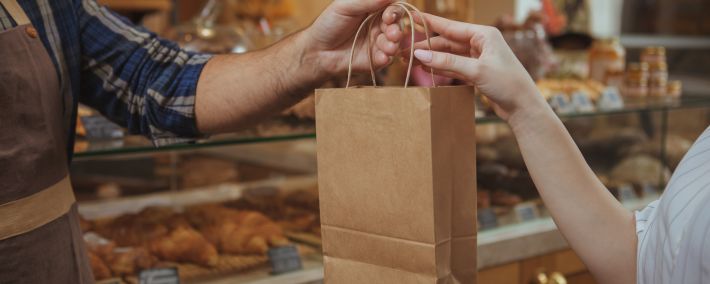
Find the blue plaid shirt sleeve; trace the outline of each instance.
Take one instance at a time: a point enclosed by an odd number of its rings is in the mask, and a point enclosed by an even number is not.
[[[81,52],[81,89],[80,102],[98,110],[104,115],[113,121],[128,128],[130,133],[144,135],[150,138],[157,146],[188,141],[200,137],[195,118],[195,99],[197,83],[201,72],[211,55],[187,52],[179,48],[175,43],[163,40],[142,28],[133,26],[130,22],[99,5],[93,0],[82,0],[76,5],[82,5],[77,9],[80,32]]]

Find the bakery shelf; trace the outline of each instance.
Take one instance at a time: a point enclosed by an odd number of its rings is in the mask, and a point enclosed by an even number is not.
[[[208,139],[204,139],[188,144],[178,144],[156,148],[147,139],[137,136],[129,136],[124,139],[100,141],[78,141],[75,158],[99,157],[103,156],[146,153],[164,151],[187,150],[220,146],[269,142],[294,140],[315,138],[315,126],[313,121],[299,121],[295,119],[286,118],[271,120],[252,129],[236,133],[215,136]],[[569,119],[581,117],[606,116],[621,114],[664,111],[704,107],[710,106],[710,96],[698,94],[688,94],[679,100],[642,100],[626,102],[625,108],[610,110],[561,114],[561,119]],[[503,122],[498,118],[493,116],[487,116],[476,119],[478,124],[497,123]]]

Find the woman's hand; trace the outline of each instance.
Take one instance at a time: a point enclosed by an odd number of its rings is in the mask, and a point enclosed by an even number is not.
[[[414,45],[416,58],[423,64],[442,74],[471,82],[494,103],[497,114],[508,121],[515,136],[530,174],[556,224],[572,247],[599,282],[619,284],[636,283],[636,238],[633,214],[624,208],[604,186],[589,167],[565,127],[539,94],[533,81],[505,42],[501,34],[495,28],[456,22],[425,14],[425,19],[433,31],[441,35],[431,39],[433,52],[427,50],[426,42],[420,42]]]
[[[331,75],[341,73],[347,70],[352,45],[356,31],[362,22],[369,14],[377,12],[391,4],[395,0],[335,0],[317,19],[312,25],[303,32],[307,47],[317,64],[318,72],[324,72]],[[373,64],[376,68],[384,67],[399,50],[399,43],[402,39],[403,35],[398,23],[403,12],[400,8],[390,7],[384,11],[381,20],[377,19],[380,24],[373,26],[371,30],[364,30],[374,43],[372,48]],[[362,37],[356,49],[353,67],[356,71],[365,71],[370,69],[367,47]]]
[[[414,45],[416,58],[424,65],[434,69],[437,74],[451,77],[473,83],[493,104],[494,109],[499,116],[505,120],[509,121],[523,112],[544,110],[547,105],[539,93],[534,82],[512,51],[496,28],[453,21],[428,14],[422,14],[431,31],[440,35],[431,39],[433,53],[429,49],[426,41],[419,42]],[[417,21],[422,22],[418,16]]]

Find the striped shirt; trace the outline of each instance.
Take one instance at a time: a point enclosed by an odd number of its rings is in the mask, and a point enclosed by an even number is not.
[[[73,99],[72,103],[64,106],[65,112],[71,112],[75,118],[78,102],[96,109],[111,120],[127,128],[130,133],[146,135],[157,145],[186,141],[200,135],[196,125],[194,109],[197,80],[210,55],[186,52],[173,43],[162,39],[142,28],[134,26],[126,19],[116,15],[93,0],[18,0],[40,37],[53,62],[60,84],[62,94]],[[0,32],[16,26],[16,22],[9,15],[0,4]],[[71,155],[73,147],[74,120],[73,118],[68,151]]]
[[[636,214],[636,229],[638,236],[638,263],[637,267],[638,283],[710,283],[710,127],[698,139],[680,163],[661,198]]]

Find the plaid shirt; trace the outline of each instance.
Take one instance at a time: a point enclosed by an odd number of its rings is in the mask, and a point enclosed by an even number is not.
[[[21,6],[37,31],[54,64],[60,83],[62,93],[73,97],[73,117],[79,102],[96,109],[111,120],[125,127],[133,134],[142,134],[152,139],[155,145],[183,142],[200,135],[196,126],[194,106],[197,82],[202,69],[209,59],[210,55],[190,53],[180,49],[176,44],[159,38],[142,28],[134,26],[126,19],[116,15],[93,0],[18,0]],[[0,4],[0,32],[15,27],[16,23]],[[68,152],[72,152],[75,122],[73,118]]]

